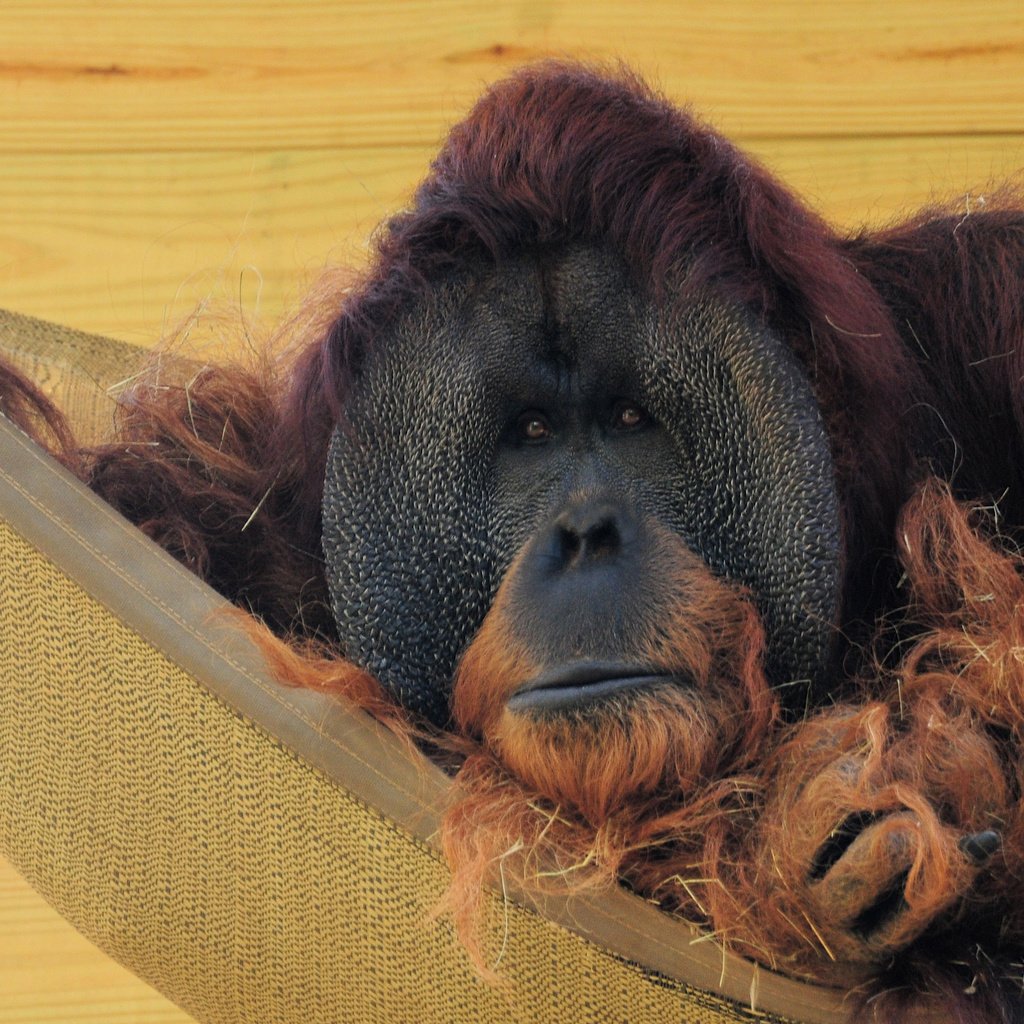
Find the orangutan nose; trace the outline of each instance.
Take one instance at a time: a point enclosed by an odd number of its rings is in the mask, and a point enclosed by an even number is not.
[[[604,498],[583,501],[562,512],[553,523],[553,556],[556,569],[560,571],[584,570],[592,566],[614,563],[621,555],[625,546],[635,539],[637,531],[636,516],[624,503]]]

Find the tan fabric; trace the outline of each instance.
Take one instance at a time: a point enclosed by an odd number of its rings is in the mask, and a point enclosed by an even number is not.
[[[545,911],[596,942],[495,895],[490,906],[490,949],[505,982],[490,987],[475,974],[444,923],[428,916],[445,885],[445,869],[429,842],[444,784],[428,766],[419,768],[362,715],[269,684],[235,635],[207,627],[216,598],[16,435],[0,431],[0,850],[81,931],[202,1021],[361,1022],[639,1022],[711,1024],[749,1020],[839,1021],[844,1017],[837,995],[769,976],[729,957],[623,892],[595,902],[551,903]],[[778,1011],[768,1016],[687,984],[694,980]]]
[[[314,1021],[421,1022],[547,1021],[719,1022],[736,1019],[717,998],[696,994],[684,1001],[681,986],[660,982],[514,905],[504,909],[495,905],[493,938],[510,984],[506,990],[482,984],[453,944],[447,925],[426,919],[446,880],[437,856],[306,765],[219,703],[4,526],[0,526],[0,621],[5,624],[0,660],[0,846],[33,884],[84,933],[202,1021]]]
[[[0,310],[0,353],[29,377],[64,411],[74,426],[78,437],[85,444],[104,440],[111,432],[115,396],[144,362],[147,353],[138,347],[55,325],[33,318]]]

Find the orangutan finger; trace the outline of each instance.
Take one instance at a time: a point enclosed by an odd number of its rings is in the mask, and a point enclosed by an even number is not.
[[[901,879],[905,878],[913,863],[917,847],[917,820],[910,812],[899,812],[880,817],[874,814],[852,815],[829,837],[815,862],[817,868],[827,855],[832,861],[812,884],[815,900],[823,907],[834,924],[864,936],[874,933],[900,908],[897,890],[902,893]]]
[[[1002,847],[1002,835],[997,831],[991,829],[964,836],[958,844],[963,853],[972,864],[980,868],[987,864],[990,859]]]

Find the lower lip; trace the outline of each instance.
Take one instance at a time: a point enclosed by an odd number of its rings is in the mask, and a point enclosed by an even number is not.
[[[508,699],[507,708],[513,712],[569,711],[580,708],[596,701],[631,691],[665,684],[670,681],[670,677],[658,674],[638,675],[599,679],[585,683],[561,685],[547,685],[518,691]]]

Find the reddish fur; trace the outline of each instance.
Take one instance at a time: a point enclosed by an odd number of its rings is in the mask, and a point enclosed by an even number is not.
[[[623,654],[689,681],[689,685],[607,705],[596,715],[549,719],[510,714],[505,699],[539,670],[527,637],[517,637],[515,605],[508,595],[516,580],[518,562],[512,566],[480,631],[461,662],[455,683],[454,710],[460,732],[478,739],[456,779],[456,797],[442,823],[441,837],[454,878],[446,899],[468,946],[483,963],[475,917],[482,884],[499,865],[502,876],[528,886],[575,891],[608,883],[622,872],[642,874],[638,865],[663,843],[697,845],[705,834],[721,832],[730,813],[740,813],[751,780],[745,774],[757,763],[777,721],[778,705],[761,669],[764,633],[749,600],[734,587],[716,579],[677,537],[666,533],[657,539],[661,577],[647,581],[653,604],[649,635],[633,638]]]
[[[854,1003],[866,1019],[899,1021],[910,1003],[935,1001],[952,1021],[1002,1020],[1001,969],[978,960],[974,995],[963,993],[968,980],[949,968],[975,942],[987,944],[989,955],[1018,948],[1024,938],[1024,915],[1018,910],[1024,873],[1024,816],[1021,811],[1024,648],[1020,637],[1024,591],[1020,558],[997,549],[979,530],[979,515],[953,499],[946,488],[931,482],[908,504],[900,521],[901,555],[915,637],[894,669],[877,671],[891,685],[890,697],[829,708],[800,723],[746,738],[756,750],[768,738],[772,748],[755,762],[725,757],[703,779],[683,778],[673,796],[665,774],[656,783],[618,741],[598,747],[611,730],[580,731],[563,748],[544,726],[530,731],[504,725],[506,696],[537,668],[511,638],[510,613],[501,595],[463,663],[456,700],[465,728],[485,735],[456,779],[456,797],[441,830],[454,880],[446,902],[472,952],[488,967],[476,927],[479,891],[486,880],[565,892],[600,886],[619,876],[666,907],[711,927],[737,951],[795,975],[853,987]],[[817,889],[805,883],[819,842],[855,811],[889,814],[858,856],[856,882],[880,886],[893,876],[892,851],[911,849],[906,910],[880,937],[886,945],[857,941],[844,925],[858,904],[842,875]],[[1004,836],[1004,849],[980,873],[958,850],[961,837],[992,827]],[[632,722],[658,737],[672,709],[652,701]],[[743,599],[712,580],[705,593],[715,609],[743,607]],[[685,714],[669,727],[693,742],[693,719]],[[713,688],[730,677],[719,660],[707,680]],[[944,921],[954,940],[923,934]],[[609,785],[587,783],[592,764]],[[697,664],[716,664],[698,644]],[[908,951],[893,959],[887,949],[908,943]],[[735,651],[735,638],[726,631],[721,639]],[[696,610],[685,610],[689,632]],[[606,774],[598,752],[614,767]],[[611,787],[616,799],[601,800]]]
[[[675,261],[696,254],[685,283],[696,290],[711,282],[716,292],[753,310],[785,335],[808,366],[833,439],[844,508],[847,549],[864,554],[864,564],[848,566],[846,604],[850,615],[870,610],[875,552],[888,549],[896,512],[909,495],[913,478],[903,413],[923,403],[939,408],[962,389],[962,362],[935,359],[928,380],[915,365],[913,339],[899,337],[909,318],[936,352],[993,354],[1024,325],[1024,311],[1001,286],[998,308],[981,307],[980,322],[1005,324],[1003,332],[974,330],[943,311],[960,305],[917,285],[941,276],[927,271],[907,282],[907,266],[891,255],[957,232],[965,251],[960,289],[974,301],[987,294],[971,269],[974,260],[1024,232],[1024,217],[1008,211],[920,223],[876,237],[844,241],[750,159],[695,118],[671,106],[625,72],[611,78],[581,67],[550,64],[529,68],[492,88],[452,133],[408,212],[395,217],[378,233],[376,257],[360,285],[325,290],[314,296],[292,327],[305,345],[280,374],[214,368],[190,390],[193,403],[209,388],[212,416],[207,444],[197,446],[183,389],[141,394],[144,414],[125,425],[144,434],[135,451],[111,450],[96,456],[92,486],[133,519],[145,518],[155,535],[166,533],[173,551],[226,592],[276,625],[330,633],[329,614],[312,611],[323,597],[322,575],[317,566],[323,469],[330,433],[344,413],[344,395],[380,331],[404,302],[433,288],[434,276],[452,262],[495,262],[522,250],[588,238],[621,250],[641,286],[656,293]],[[229,396],[236,414],[262,426],[238,439],[236,471],[211,481],[206,461],[219,445],[224,412],[215,405]],[[142,461],[162,482],[151,508],[138,483]],[[246,535],[233,528],[243,507],[247,515],[268,494]],[[895,322],[883,299],[911,293]],[[992,259],[1008,283],[1012,254]],[[261,560],[238,579],[232,567],[251,564],[254,549]],[[314,622],[297,622],[296,604],[305,604]],[[142,422],[153,416],[155,436]]]
[[[239,613],[236,620],[240,628],[247,633],[260,650],[273,677],[290,686],[314,691],[341,698],[385,723],[399,736],[410,737],[417,731],[406,715],[389,697],[381,685],[375,678],[351,663],[337,657],[335,653],[312,642],[285,642],[247,614]]]
[[[289,361],[246,368],[211,368],[137,387],[124,405],[116,444],[78,453],[56,410],[15,375],[0,371],[0,408],[38,434],[98,491],[203,577],[284,634],[332,638],[319,548],[321,491],[327,444],[355,375],[387,322],[452,262],[496,263],[521,250],[592,239],[621,251],[641,286],[656,296],[677,260],[690,260],[685,287],[705,287],[749,308],[787,338],[811,376],[832,440],[844,515],[847,619],[893,606],[893,577],[871,575],[898,535],[909,603],[897,669],[881,668],[864,693],[773,736],[773,711],[756,664],[761,635],[744,598],[680,556],[673,562],[689,581],[686,599],[658,619],[704,698],[699,716],[688,698],[637,704],[628,713],[635,740],[620,725],[561,736],[505,720],[496,701],[531,673],[531,658],[498,601],[459,676],[458,710],[469,736],[451,740],[466,757],[442,835],[456,874],[449,902],[468,930],[479,883],[499,863],[531,884],[595,885],[617,874],[686,914],[710,923],[745,953],[804,975],[839,976],[820,948],[847,940],[829,929],[803,882],[810,847],[852,810],[906,808],[916,819],[908,935],[936,910],[957,921],[957,931],[1022,944],[1019,880],[1024,876],[1024,823],[1019,812],[1022,719],[1021,566],[947,495],[928,488],[896,518],[919,478],[910,442],[941,448],[948,431],[957,435],[956,484],[978,495],[1005,472],[1014,491],[1003,510],[1015,526],[1024,521],[1024,292],[1024,216],[1011,205],[930,214],[884,233],[843,240],[730,144],[626,75],[611,80],[581,68],[550,65],[526,70],[489,91],[444,147],[410,210],[381,231],[373,265],[357,288],[317,294],[293,326],[304,347]],[[964,997],[939,948],[923,939],[882,979],[909,978],[909,986],[876,1002],[896,1021],[915,984],[946,993],[952,1019],[999,1019],[998,1003]],[[380,692],[349,669],[293,654],[263,638],[280,673],[301,685],[341,689],[380,712]],[[978,879],[955,853],[958,836],[991,822],[1004,832],[1004,850]],[[857,770],[839,773],[837,757]]]
[[[46,397],[42,391],[11,366],[0,360],[0,412],[21,427],[61,461],[73,469],[78,468],[73,433],[60,410]]]
[[[507,596],[517,577],[517,563],[512,566],[478,635],[466,653],[457,673],[453,697],[454,718],[461,733],[482,737],[487,749],[527,785],[595,827],[619,813],[642,819],[649,804],[660,805],[666,792],[693,793],[706,778],[756,761],[779,710],[760,666],[765,637],[751,603],[735,588],[719,580],[674,536],[664,531],[656,539],[655,559],[660,577],[646,580],[643,587],[650,604],[647,635],[622,638],[620,654],[687,681],[687,686],[608,703],[597,716],[544,718],[510,713],[504,702],[543,667],[536,663],[528,640],[516,631],[514,603]]]
[[[1024,823],[1020,801],[1024,704],[1024,582],[1021,558],[996,548],[982,531],[986,517],[953,499],[948,490],[934,482],[922,488],[904,510],[898,533],[909,601],[907,616],[918,632],[895,668],[880,675],[891,682],[888,699],[832,708],[787,729],[763,766],[764,803],[755,830],[724,845],[716,877],[724,882],[706,890],[710,920],[742,951],[788,972],[840,983],[863,982],[862,997],[884,993],[870,1011],[898,1021],[909,993],[945,992],[945,1010],[951,1020],[1002,1019],[994,983],[1009,969],[980,960],[974,966],[981,994],[967,998],[948,964],[968,957],[975,942],[997,961],[1024,943],[1024,917],[1020,910],[1024,872]],[[852,811],[903,810],[908,814],[890,817],[859,865],[858,878],[881,885],[890,869],[885,841],[901,834],[914,851],[906,893],[909,907],[885,938],[895,944],[923,936],[871,982],[889,954],[856,944],[841,926],[849,892],[833,885],[816,894],[806,883],[809,852]],[[1002,850],[980,873],[957,849],[960,838],[983,829],[997,829],[1003,836]],[[944,939],[922,934],[938,922],[950,928]],[[675,893],[684,909],[690,895]]]

